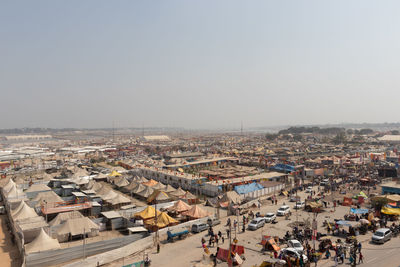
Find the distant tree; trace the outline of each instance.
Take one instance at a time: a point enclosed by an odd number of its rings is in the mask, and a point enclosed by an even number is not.
[[[354,134],[354,130],[352,129],[347,129],[346,132],[349,136],[350,135]]]
[[[400,135],[400,132],[397,130],[392,130],[391,133],[393,135]]]
[[[340,144],[345,143],[346,139],[346,137],[345,132],[341,132],[337,134],[333,140],[334,143],[336,144]]]
[[[373,134],[371,133],[375,132],[371,129],[361,129],[360,132],[361,135]]]
[[[295,134],[293,137],[293,140],[298,142],[303,140],[303,136],[299,134]]]
[[[267,133],[265,137],[268,141],[272,141],[276,140],[276,138],[280,135],[276,134],[272,134],[268,133],[268,135]]]

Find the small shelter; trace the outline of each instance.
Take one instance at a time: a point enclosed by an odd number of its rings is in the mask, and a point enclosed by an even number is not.
[[[137,194],[142,197],[147,199],[154,191],[151,187],[147,186],[144,190],[138,193]]]
[[[170,185],[169,184],[165,187],[164,191],[168,193],[174,192],[176,189]]]
[[[67,212],[59,213],[54,219],[49,222],[49,225],[52,226],[63,224],[65,222],[69,219],[79,218],[83,218],[84,216],[78,211],[71,211]]]
[[[30,207],[24,202],[23,203],[21,207],[18,211],[13,214],[13,218],[15,221],[20,220],[22,220],[30,218],[38,217],[38,215],[34,210],[34,209]]]
[[[154,207],[152,206],[147,206],[144,210],[135,214],[134,216],[142,219],[143,220],[147,220],[155,217],[155,213],[156,211]],[[157,214],[161,212],[159,211],[157,211]]]
[[[173,206],[169,208],[168,207],[168,211],[178,213],[184,212],[189,210],[190,208],[191,210],[191,206],[184,202],[185,201],[179,200],[176,202],[175,202]]]
[[[158,182],[152,179],[148,181],[143,183],[143,185],[151,187],[153,187],[158,184]]]
[[[197,219],[205,217],[212,215],[211,214],[203,209],[198,205],[194,205],[187,211],[181,214],[189,217],[193,219]]]
[[[119,171],[114,170],[109,174],[109,176],[114,177],[120,176],[123,175],[118,172]]]
[[[150,203],[154,202],[159,203],[166,202],[170,200],[170,198],[168,194],[162,191],[157,190],[153,190],[155,191],[147,198],[147,202]]]
[[[185,195],[186,192],[179,187],[179,188],[169,194],[171,195],[178,198],[181,196]]]
[[[60,226],[60,227],[57,231],[57,239],[60,241],[67,241],[71,237],[79,235],[89,234],[89,236],[94,237],[92,236],[97,236],[100,228],[100,226],[95,223],[88,218],[86,217],[82,217],[84,218],[77,218],[69,219]]]
[[[145,223],[150,229],[154,230],[162,228],[169,226],[178,224],[179,222],[171,217],[166,213],[164,212],[160,212],[162,213],[157,213],[157,220],[154,218],[151,219],[146,221]]]
[[[57,239],[52,238],[41,228],[39,235],[31,242],[25,245],[25,251],[28,255],[29,254],[36,252],[61,249],[61,247]]]

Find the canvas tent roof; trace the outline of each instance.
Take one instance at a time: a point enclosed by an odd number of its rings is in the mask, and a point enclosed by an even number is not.
[[[137,194],[142,197],[147,198],[155,191],[152,188],[147,186],[144,190],[138,193]]]
[[[159,228],[162,228],[173,224],[177,224],[178,222],[178,221],[169,216],[167,213],[163,212],[162,211],[159,215],[157,212],[157,224],[155,224],[155,218],[154,218],[150,220],[146,221],[146,224],[156,226]]]
[[[172,195],[176,197],[183,196],[186,192],[179,187],[179,188],[174,191],[169,194]]]
[[[124,177],[122,177],[120,178],[115,180],[114,183],[116,185],[119,187],[123,187],[129,185],[129,181]]]
[[[165,191],[163,190],[167,187],[160,182],[155,185],[151,187],[154,189],[157,190]]]
[[[164,190],[164,191],[168,193],[172,192],[176,190],[175,188],[168,184]]]
[[[14,187],[12,186],[16,186],[16,185],[12,179],[10,178],[8,182],[3,188],[3,192],[8,192]]]
[[[24,206],[25,202],[24,200],[21,200],[19,204],[16,208],[11,211],[11,215],[13,216],[15,214]]]
[[[187,211],[182,213],[183,215],[191,217],[196,219],[206,217],[210,215],[210,213],[209,213],[203,209],[198,205],[193,205],[191,209]]]
[[[109,199],[106,201],[113,205],[124,204],[132,203],[130,202],[132,201],[128,198],[120,194],[117,194],[117,196],[111,199]]]
[[[135,214],[135,217],[139,217],[144,220],[145,220],[156,217],[155,216],[155,208],[152,206],[147,206],[144,210]],[[157,211],[157,214],[161,212],[159,211]]]
[[[110,190],[105,194],[100,195],[103,200],[109,200],[114,198],[117,197],[118,194],[113,190]]]
[[[48,203],[61,202],[64,200],[53,191],[45,191],[47,192],[42,192],[38,193],[34,199],[31,201],[35,201],[37,202],[35,206],[38,206],[45,203],[46,202]]]
[[[114,170],[111,172],[112,173],[108,175],[112,177],[121,176],[121,175],[118,171]]]
[[[124,187],[125,190],[129,190],[129,191],[135,188],[138,184],[138,183],[134,181],[133,180],[130,184]]]
[[[52,220],[49,223],[50,226],[58,225],[63,223],[69,219],[78,218],[83,218],[84,216],[78,211],[69,211],[71,212],[66,212],[60,213]]]
[[[234,204],[240,204],[241,202],[241,198],[239,194],[237,192],[233,191],[229,191],[225,193],[220,200],[220,202],[230,202]]]
[[[18,212],[14,213],[13,218],[15,220],[21,220],[29,218],[38,217],[37,213],[35,212],[33,208],[29,207],[25,202],[23,202],[23,206],[20,208]]]
[[[152,187],[158,184],[158,182],[152,179],[150,181],[146,182],[143,183],[143,185]]]
[[[197,197],[188,191],[184,194],[185,195],[179,197],[179,198],[184,199],[189,199],[187,200],[192,199],[197,199]]]
[[[22,196],[26,195],[25,194],[21,189],[17,189],[17,188],[14,184],[9,192],[8,190],[8,193],[6,193],[6,197],[9,198],[16,198]]]
[[[57,232],[58,235],[71,234],[72,236],[86,233],[90,233],[93,230],[99,230],[100,227],[88,218],[87,217],[83,217],[81,218],[77,218],[69,219],[61,225]]]
[[[25,250],[28,254],[31,253],[42,251],[52,250],[61,249],[61,247],[57,239],[54,239],[49,236],[42,228],[40,231],[39,235],[31,242],[25,245]]]
[[[160,201],[165,201],[170,199],[169,195],[166,193],[162,191],[155,190],[148,198],[147,201],[150,202],[155,201],[153,200]]]
[[[177,212],[182,212],[187,211],[192,207],[183,201],[181,200],[177,200],[179,201],[175,202],[173,206],[167,209],[170,211]]]
[[[146,187],[144,185],[140,184],[139,183],[136,187],[131,190],[131,192],[137,194],[142,191],[146,189]]]

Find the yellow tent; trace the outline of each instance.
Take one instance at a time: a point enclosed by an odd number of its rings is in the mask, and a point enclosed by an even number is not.
[[[167,213],[163,212],[159,213],[157,213],[157,224],[155,224],[155,218],[154,218],[150,220],[146,221],[146,224],[153,226],[157,226],[158,228],[162,228],[170,225],[177,224],[178,222],[178,221],[169,216]]]
[[[382,207],[381,212],[382,213],[390,215],[400,215],[400,209],[398,208],[394,208]]]
[[[111,174],[108,175],[110,176],[117,177],[115,176],[120,176],[122,175],[118,172],[114,170],[114,172],[113,170]]]
[[[139,217],[144,220],[147,220],[155,217],[155,208],[151,206],[148,206],[147,208],[142,211],[135,214],[135,217]],[[157,214],[161,213],[159,212],[161,211],[157,211]]]

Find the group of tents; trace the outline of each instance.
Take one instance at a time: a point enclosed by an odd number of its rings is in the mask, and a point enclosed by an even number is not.
[[[210,213],[203,209],[198,205],[191,206],[182,200],[178,200],[170,207],[164,212],[157,210],[152,206],[148,206],[142,211],[135,214],[134,215],[135,218],[143,220],[144,224],[151,230],[153,230],[175,225],[179,223],[179,221],[171,217],[172,216],[179,217],[177,216],[189,218],[189,220],[202,218],[205,217],[210,216]]]

